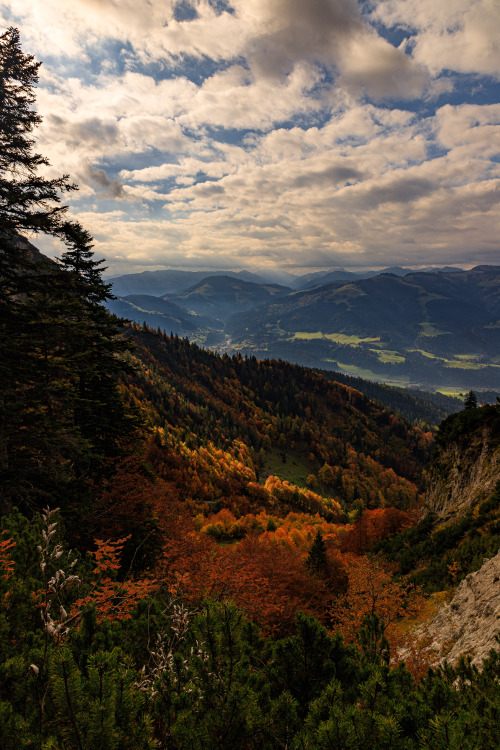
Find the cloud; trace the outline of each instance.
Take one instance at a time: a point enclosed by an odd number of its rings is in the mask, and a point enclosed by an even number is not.
[[[362,92],[366,91],[375,99],[393,98],[402,99],[410,99],[420,96],[429,85],[428,77],[423,67],[416,66],[414,61],[400,49],[395,48],[385,40],[372,33],[359,33],[348,41],[340,68],[341,72],[340,83],[350,90]]]
[[[113,180],[109,178],[104,169],[96,169],[89,162],[83,172],[84,181],[89,183],[97,188],[97,190],[105,196],[116,199],[122,199],[126,197],[124,189],[123,183],[116,179]]]
[[[312,185],[318,187],[324,186],[330,184],[336,184],[357,181],[363,177],[363,173],[355,168],[344,165],[338,164],[319,171],[301,175],[294,180],[294,187],[301,188],[307,187]]]
[[[46,126],[59,134],[60,140],[64,140],[67,145],[72,148],[81,146],[83,143],[86,149],[98,149],[101,151],[111,149],[117,144],[119,136],[119,130],[116,121],[109,119],[106,121],[96,116],[78,121],[70,121],[57,114],[49,113],[46,118]]]
[[[37,150],[50,157],[50,176],[67,173],[81,184],[79,193],[70,197],[71,212],[96,236],[96,249],[106,255],[111,271],[169,266],[237,267],[246,264],[304,266],[447,263],[471,257],[488,263],[498,253],[500,121],[500,104],[476,105],[461,72],[498,76],[498,14],[494,0],[455,0],[446,4],[428,0],[377,0],[363,5],[353,0],[228,0],[225,6],[205,0],[191,0],[191,11],[182,15],[175,0],[72,0],[5,0],[3,5],[21,25],[23,47],[43,59],[37,106],[44,119],[37,135]],[[398,47],[390,43],[394,30],[407,36]],[[445,103],[455,81],[454,99]]]
[[[414,202],[423,197],[431,194],[435,192],[437,187],[435,182],[426,178],[410,175],[401,175],[391,175],[389,180],[377,181],[376,185],[372,185],[368,188],[358,193],[354,201],[347,195],[347,201],[351,206],[356,203],[365,211],[374,209],[388,203],[393,204],[406,204]]]
[[[239,16],[245,25],[252,29],[247,44],[247,58],[251,67],[256,73],[274,77],[289,74],[297,60],[302,59],[318,60],[325,63],[336,63],[342,55],[343,40],[362,30],[363,26],[355,0],[347,0],[343,2],[333,2],[329,0],[275,0],[274,4],[263,0],[239,0],[236,4]]]
[[[398,96],[404,98],[422,90],[426,82],[425,75],[402,49],[396,49],[378,36],[361,14],[356,0],[233,0],[227,8],[233,12],[217,12],[208,0],[198,0],[191,4],[197,14],[188,20],[176,20],[174,0],[72,0],[45,0],[42,15],[39,0],[25,0],[21,14],[15,0],[5,0],[13,15],[22,18],[27,42],[42,56],[52,56],[54,51],[80,61],[91,61],[95,56],[95,47],[107,40],[119,40],[125,52],[129,44],[133,49],[125,54],[142,62],[160,61],[180,64],[183,56],[220,61],[244,60],[254,82],[266,78],[279,81],[291,75],[296,67],[304,64],[325,66],[334,74],[339,73],[346,87],[366,91],[373,96]],[[43,32],[50,27],[50,35]]]
[[[500,15],[497,0],[456,0],[438,3],[433,0],[388,0],[377,4],[374,11],[374,17],[390,26],[399,26],[407,30],[413,59],[436,75],[446,70],[468,73],[486,74],[500,79]]]

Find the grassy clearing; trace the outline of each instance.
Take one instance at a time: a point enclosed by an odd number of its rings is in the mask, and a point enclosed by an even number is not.
[[[338,369],[348,374],[365,379],[383,382],[388,385],[403,387],[407,386],[410,380],[409,376],[403,375],[389,378],[383,377],[380,373],[376,373],[368,369],[353,365],[349,365],[333,360],[325,360],[328,362],[332,362],[338,366]]]
[[[307,477],[312,473],[316,473],[317,469],[307,458],[306,454],[296,448],[292,451],[286,451],[286,463],[282,459],[282,453],[275,449],[273,449],[266,455],[264,468],[262,472],[261,481],[265,481],[266,477],[271,474],[305,489]]]
[[[383,363],[401,363],[405,362],[405,357],[396,351],[380,349],[371,349],[369,350],[376,354],[379,360]]]
[[[408,351],[414,351],[419,353],[423,356],[427,358],[439,361],[447,368],[467,370],[478,370],[488,366],[486,363],[480,363],[476,361],[477,359],[476,355],[453,355],[453,359],[444,358],[421,349],[413,349]]]
[[[295,332],[292,338],[295,339],[309,340],[320,339],[327,339],[332,342],[347,345],[351,345],[356,346],[363,343],[371,343],[380,342],[380,337],[368,337],[364,338],[354,335],[349,335],[341,333],[330,333],[326,334],[319,331],[317,332]]]
[[[335,343],[350,345],[358,345],[362,343],[369,343],[380,342],[380,337],[370,337],[362,338],[358,336],[354,335],[348,335],[340,333],[333,333],[329,334],[324,334],[326,338]]]
[[[295,339],[308,340],[320,339],[324,338],[324,333],[317,331],[319,332],[295,332],[291,340]]]
[[[410,349],[407,351],[413,352],[417,352],[421,354],[423,356],[427,358],[434,359],[439,359],[443,361],[442,358],[438,357],[438,356],[424,350],[418,349]]]
[[[468,370],[478,370],[483,369],[487,365],[474,362],[459,360],[443,360],[445,368],[450,368]]]
[[[436,388],[436,392],[440,393],[447,396],[451,396],[457,398],[465,398],[465,393],[463,388],[458,387],[446,386]]]
[[[434,337],[449,334],[449,332],[440,330],[432,323],[428,322],[424,322],[420,324],[422,330],[420,335],[427,337]]]

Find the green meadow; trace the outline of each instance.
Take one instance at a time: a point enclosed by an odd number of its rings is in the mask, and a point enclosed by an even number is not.
[[[363,338],[355,335],[351,335],[340,333],[332,333],[326,334],[320,331],[316,332],[295,332],[292,339],[312,340],[315,339],[327,339],[335,343],[356,346],[363,343],[371,343],[380,342],[380,337],[371,337]]]

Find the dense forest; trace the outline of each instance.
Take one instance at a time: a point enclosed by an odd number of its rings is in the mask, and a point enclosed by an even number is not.
[[[33,107],[39,64],[21,50],[18,31],[10,28],[0,38],[0,747],[5,748],[115,749],[308,748],[495,748],[499,745],[499,653],[493,652],[481,671],[463,659],[457,667],[430,668],[425,655],[412,640],[411,620],[420,616],[427,591],[457,583],[457,553],[478,536],[495,545],[500,494],[497,490],[460,531],[443,538],[427,519],[419,520],[427,464],[435,441],[426,427],[412,425],[352,387],[286,362],[213,354],[180,338],[120,321],[102,307],[111,290],[102,280],[103,264],[93,259],[93,237],[69,216],[60,196],[76,187],[65,177],[49,180],[39,175],[47,160],[35,153],[32,134],[40,120]],[[474,416],[449,417],[438,434],[439,444],[455,438],[472,420],[497,419],[497,406],[474,408]],[[50,262],[22,237],[40,232],[61,240],[62,257]],[[460,576],[477,567],[476,558],[462,564]]]

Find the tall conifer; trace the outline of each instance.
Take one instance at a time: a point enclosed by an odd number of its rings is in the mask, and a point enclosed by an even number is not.
[[[101,304],[111,296],[110,287],[102,281],[102,262],[93,260],[91,236],[78,223],[66,220],[67,207],[61,204],[62,193],[76,189],[66,176],[47,180],[37,171],[49,161],[36,152],[33,132],[42,120],[33,107],[40,63],[22,52],[18,29],[10,28],[0,36],[0,500],[0,513],[14,502],[33,508],[54,500],[59,505],[76,478],[89,472],[89,464],[110,451],[129,425],[116,385],[116,374],[124,366],[118,356],[126,346],[119,333],[119,323]],[[45,258],[22,236],[26,232],[48,234],[63,240],[68,249],[58,263]]]

